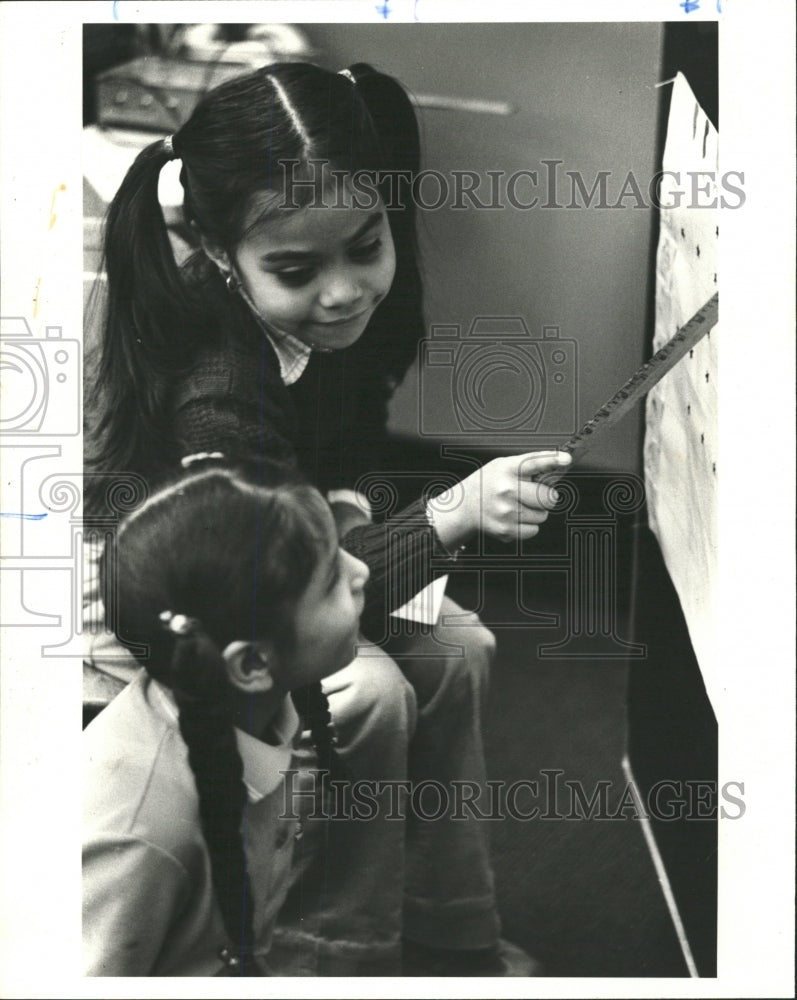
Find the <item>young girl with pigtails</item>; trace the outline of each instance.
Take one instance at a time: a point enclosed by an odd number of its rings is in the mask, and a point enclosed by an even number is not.
[[[408,369],[424,331],[411,180],[421,166],[418,129],[412,104],[398,82],[362,63],[337,74],[309,64],[276,64],[227,82],[205,96],[179,131],[142,151],[110,206],[106,227],[107,313],[94,381],[86,470],[104,473],[136,472],[155,486],[190,453],[221,453],[265,476],[301,474],[327,495],[344,549],[369,566],[361,640],[350,664],[321,673],[340,752],[353,781],[442,785],[480,787],[486,781],[480,717],[495,640],[476,617],[443,595],[433,629],[387,627],[388,615],[432,582],[429,555],[451,560],[478,530],[509,540],[534,537],[557,497],[534,477],[564,467],[569,457],[548,451],[493,460],[438,498],[421,499],[377,522],[356,486],[363,475],[380,469],[390,395]],[[486,833],[477,818],[397,821],[387,794],[369,823],[330,822],[319,866],[302,876],[280,912],[272,951],[287,974],[527,975],[533,961],[501,938]],[[158,200],[159,171],[172,159],[180,160],[186,222],[202,250],[180,267],[174,258]],[[122,673],[99,646],[90,655],[92,670]]]
[[[297,824],[285,801],[283,772],[290,768],[298,719],[288,693],[318,680],[323,671],[346,665],[354,656],[368,568],[341,548],[327,504],[313,487],[302,484],[266,488],[225,467],[205,468],[155,494],[121,526],[116,540],[114,573],[119,597],[118,635],[133,648],[145,668],[84,731],[83,931],[85,974],[96,976],[266,975],[272,926],[295,874],[292,863]],[[330,737],[316,734],[321,754]]]

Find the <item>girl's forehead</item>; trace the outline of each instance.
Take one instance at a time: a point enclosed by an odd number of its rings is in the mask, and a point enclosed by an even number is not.
[[[386,213],[380,198],[358,199],[348,189],[320,192],[309,204],[299,208],[287,207],[274,192],[262,192],[253,199],[245,220],[243,242],[271,247],[310,245],[326,246],[349,242],[359,236],[361,231],[376,227]]]

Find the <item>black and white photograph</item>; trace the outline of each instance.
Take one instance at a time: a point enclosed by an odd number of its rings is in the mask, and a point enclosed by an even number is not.
[[[794,181],[792,10],[772,1],[764,28],[736,3],[652,3],[647,17],[568,3],[525,21],[512,12],[398,1],[394,4],[127,4],[3,5],[2,585],[2,990],[7,997],[220,996],[749,996],[793,996],[793,637]],[[739,59],[762,37],[771,49],[746,66]],[[195,977],[243,980],[198,987]]]

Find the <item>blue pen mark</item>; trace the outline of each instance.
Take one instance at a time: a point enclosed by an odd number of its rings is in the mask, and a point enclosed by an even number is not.
[[[112,9],[112,15],[114,20],[118,22],[119,21],[118,10],[118,4],[119,0],[113,0]]]
[[[699,0],[683,0],[679,5],[683,10],[687,14],[691,13],[700,9],[700,5]],[[717,14],[722,14],[722,4],[721,0],[715,0]]]
[[[36,514],[30,514],[11,512],[0,512],[0,517],[14,517],[27,520],[38,521],[42,520],[47,516],[47,512]]]
[[[389,6],[387,0],[384,0],[381,6],[374,7],[375,9],[386,21],[392,12],[392,10]]]

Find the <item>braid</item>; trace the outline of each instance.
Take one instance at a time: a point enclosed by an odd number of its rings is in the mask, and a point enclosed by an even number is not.
[[[265,975],[252,953],[254,942],[254,908],[241,829],[247,798],[242,778],[243,766],[235,741],[231,696],[221,655],[207,635],[197,629],[177,640],[172,665],[173,691],[179,710],[179,724],[198,792],[201,827],[209,852],[214,890],[231,947],[222,954],[236,975]]]
[[[331,779],[348,780],[348,771],[336,748],[337,740],[332,723],[329,703],[320,682],[314,682],[292,692],[292,699],[305,724],[310,730],[311,738],[317,757],[319,770],[328,772]]]

